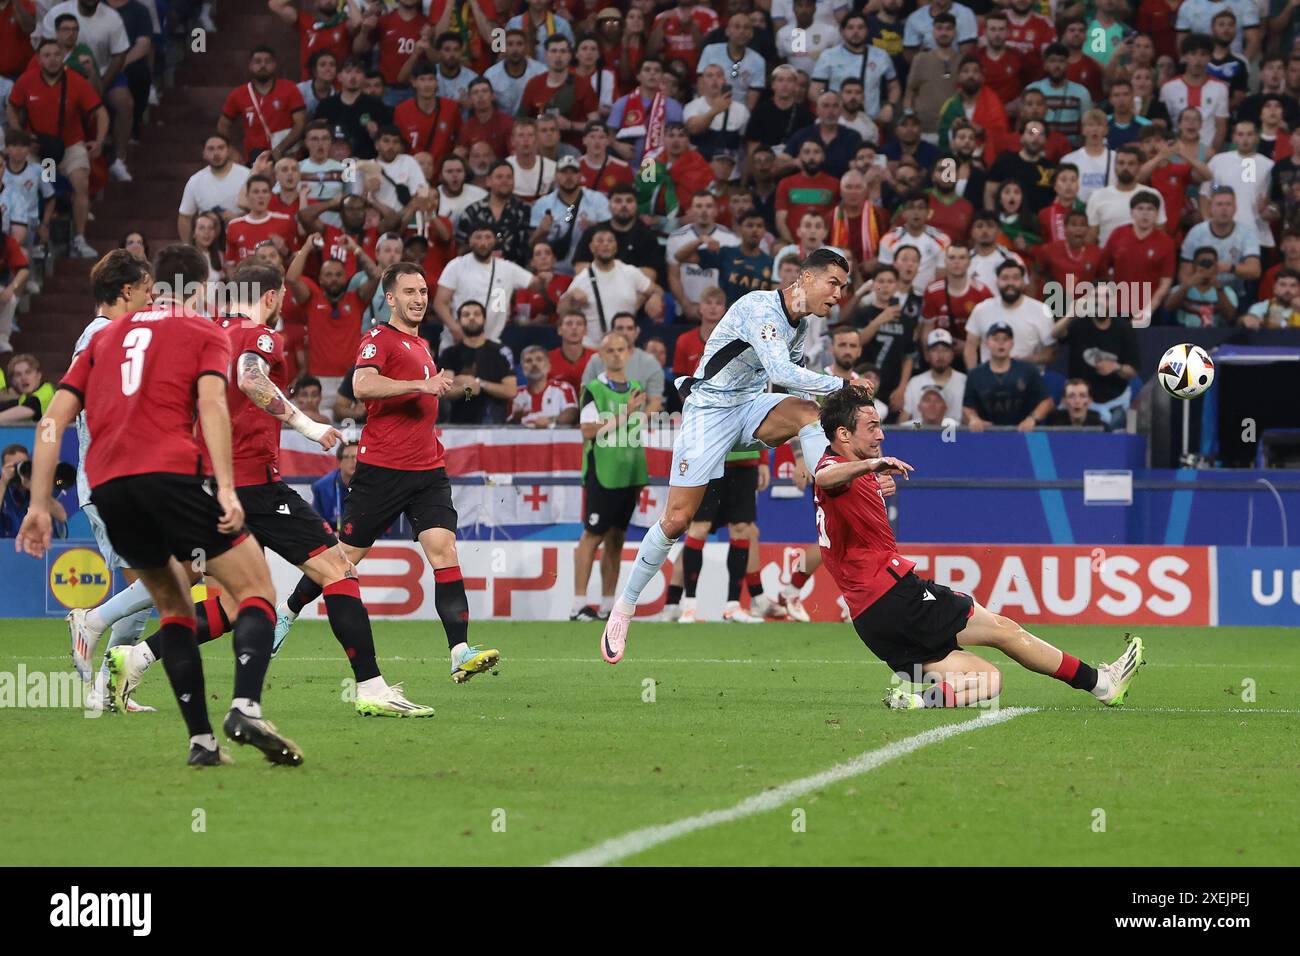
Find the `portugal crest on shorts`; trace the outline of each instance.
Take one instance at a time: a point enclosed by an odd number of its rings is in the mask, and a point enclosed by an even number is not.
[[[374,358],[377,353],[377,347],[372,343],[367,343],[363,348],[361,352],[361,357],[364,359]]]
[[[688,470],[689,465],[688,461],[684,460],[679,463],[679,475],[685,476]]]

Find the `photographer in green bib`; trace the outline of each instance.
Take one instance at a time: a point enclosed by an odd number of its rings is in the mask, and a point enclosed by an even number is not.
[[[599,352],[606,370],[585,386],[579,401],[579,422],[584,438],[583,466],[584,488],[584,530],[574,554],[575,593],[570,620],[578,621],[606,620],[613,605],[627,529],[643,488],[649,480],[642,435],[646,402],[644,383],[627,378],[626,369],[632,347],[625,335],[611,331],[601,340]],[[599,609],[587,603],[587,590],[597,548],[603,544],[601,565],[601,600]]]

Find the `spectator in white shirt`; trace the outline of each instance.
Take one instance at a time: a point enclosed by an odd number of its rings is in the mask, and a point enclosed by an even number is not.
[[[1041,368],[1053,360],[1055,348],[1052,332],[1054,323],[1050,310],[1043,302],[1024,295],[1025,271],[1021,263],[1009,261],[998,267],[997,274],[997,296],[980,302],[972,311],[966,325],[966,342],[964,356],[967,370],[988,361],[990,353],[984,339],[994,325],[1006,325],[1013,330],[1015,340],[1010,357],[1036,364]]]
[[[466,182],[467,172],[465,161],[459,156],[453,153],[443,158],[440,172],[438,189],[439,205],[439,214],[451,218],[454,227],[459,223],[460,214],[471,204],[487,197],[488,193],[485,189]]]
[[[507,422],[533,428],[549,428],[575,425],[578,419],[578,409],[575,390],[571,384],[561,379],[552,378],[550,361],[546,349],[540,345],[534,344],[526,347],[521,354],[521,366],[526,382],[516,393]]]
[[[417,160],[409,154],[402,152],[405,140],[401,130],[395,126],[386,126],[380,130],[376,142],[377,159],[381,173],[379,186],[373,195],[376,201],[393,210],[401,210],[420,189],[426,188],[428,184]],[[358,177],[352,191],[364,195],[367,187],[364,177]],[[489,332],[489,339],[497,338]]]
[[[954,410],[954,417],[959,419],[966,382],[966,375],[952,368],[955,356],[954,341],[947,329],[935,328],[926,337],[926,357],[929,367],[926,371],[910,378],[905,389],[903,407],[900,422],[921,419],[920,408],[923,392],[928,389],[938,389],[943,397],[946,409]]]
[[[1227,185],[1232,186],[1236,200],[1235,220],[1254,228],[1262,248],[1274,248],[1274,241],[1270,221],[1279,217],[1279,212],[1270,206],[1271,177],[1274,166],[1274,161],[1258,153],[1259,134],[1255,121],[1245,119],[1237,122],[1233,130],[1233,142],[1235,150],[1218,154],[1209,159],[1207,164],[1214,175],[1213,181],[1203,182],[1200,187],[1199,202],[1202,220],[1209,220],[1213,185]]]
[[[617,239],[612,228],[602,224],[591,231],[590,247],[593,259],[591,265],[578,274],[558,304],[557,313],[562,314],[570,310],[583,311],[589,327],[583,343],[589,348],[598,348],[600,342],[613,327],[613,316],[625,312],[635,315],[643,309],[650,318],[659,321],[663,316],[662,290],[639,269],[617,260]]]
[[[215,211],[227,222],[243,214],[240,203],[242,191],[251,172],[248,167],[232,162],[229,139],[219,134],[212,134],[205,142],[203,156],[208,165],[190,177],[185,186],[178,212],[177,234],[184,243],[191,239],[194,217],[201,212]]]
[[[515,294],[520,289],[544,287],[539,278],[512,261],[496,254],[496,235],[490,227],[474,229],[469,238],[469,252],[447,263],[437,281],[438,285],[433,302],[433,310],[444,326],[438,351],[460,343],[463,337],[457,317],[461,305],[469,301],[481,302],[485,310],[485,334],[489,340],[499,342],[508,320]]]

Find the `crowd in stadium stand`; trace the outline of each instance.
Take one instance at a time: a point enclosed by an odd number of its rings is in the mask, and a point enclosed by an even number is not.
[[[649,411],[679,409],[672,378],[694,372],[710,330],[740,295],[789,283],[804,255],[828,244],[852,264],[851,294],[809,337],[807,364],[875,382],[882,417],[922,425],[1123,427],[1139,376],[1138,335],[1145,325],[1300,327],[1300,10],[1298,0],[932,0],[730,0],[713,4],[651,0],[268,0],[269,12],[297,31],[297,49],[258,45],[193,158],[204,163],[183,188],[176,234],[208,255],[214,282],[250,255],[285,269],[288,291],[283,317],[299,399],[316,419],[363,420],[348,381],[358,338],[388,316],[378,276],[399,259],[422,263],[431,280],[425,335],[458,384],[442,411],[448,424],[572,425],[602,336],[624,330],[634,347],[628,374],[648,382]],[[130,181],[125,148],[156,96],[167,18],[213,16],[211,7],[150,0],[0,0],[0,70],[7,109],[0,305],[0,421],[33,418],[32,375],[13,375],[9,337],[18,300],[39,281],[28,260],[49,250],[51,221],[68,220],[66,255],[95,257],[84,237],[93,164],[101,160],[113,180]],[[39,176],[41,157],[55,159],[56,182]],[[127,233],[122,245],[147,255],[142,235]]]

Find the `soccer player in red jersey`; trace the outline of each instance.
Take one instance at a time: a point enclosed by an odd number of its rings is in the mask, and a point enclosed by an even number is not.
[[[331,528],[302,497],[281,480],[278,465],[282,422],[329,451],[342,437],[334,427],[313,421],[284,396],[288,384],[283,339],[274,329],[285,294],[284,275],[278,268],[251,261],[243,264],[232,276],[231,296],[238,310],[217,323],[230,341],[236,376],[227,389],[233,440],[234,482],[245,513],[245,526],[262,546],[274,551],[322,588],[330,626],[346,654],[356,681],[356,711],[363,716],[433,717],[434,708],[414,704],[383,678],[376,660],[370,620],[361,598],[356,569],[343,553]],[[147,641],[132,648],[111,648],[110,668],[116,693],[126,696],[137,686],[147,667],[163,654]],[[219,604],[207,609],[209,615],[225,615]],[[217,634],[228,622],[223,620],[210,629]]]
[[[239,604],[233,631],[235,663],[234,700],[222,726],[228,737],[261,750],[271,763],[301,765],[302,752],[263,718],[260,699],[271,652],[275,617],[270,572],[257,543],[244,529],[244,510],[236,493],[225,382],[230,366],[230,341],[214,324],[193,309],[204,300],[209,263],[194,246],[175,244],[160,250],[153,272],[162,282],[177,282],[192,295],[159,295],[150,311],[129,314],[101,329],[71,365],[41,425],[53,438],[36,446],[31,504],[16,543],[34,557],[44,557],[51,538],[50,491],[62,433],[84,406],[92,441],[85,464],[92,497],[113,546],[143,578],[160,614],[164,666],[190,734],[190,765],[207,766],[230,762],[217,743],[208,717],[202,663],[195,637],[195,621],[188,576],[180,563],[198,560],[229,589]],[[193,430],[196,415],[204,430],[214,474],[206,476]]]
[[[916,576],[914,563],[899,553],[883,500],[889,485],[881,479],[898,473],[906,477],[914,469],[903,460],[880,456],[884,433],[869,393],[855,386],[830,395],[821,408],[821,422],[831,445],[815,469],[816,524],[824,563],[847,602],[858,634],[869,650],[888,664],[901,681],[929,685],[923,693],[905,692],[896,683],[885,699],[886,706],[899,709],[967,706],[999,696],[1002,676],[994,664],[962,648],[970,646],[993,646],[1027,669],[1056,678],[1112,706],[1121,705],[1143,659],[1143,640],[1130,636],[1126,650],[1116,662],[1095,668],[1035,637],[1011,619],[988,611],[970,596]]]
[[[498,664],[500,655],[497,649],[482,649],[468,645],[469,608],[455,545],[457,518],[445,465],[444,450],[435,433],[439,398],[452,388],[452,374],[438,369],[426,341],[417,334],[429,303],[428,283],[422,268],[412,263],[400,262],[385,269],[381,282],[392,313],[389,322],[370,331],[362,340],[357,353],[353,389],[357,399],[366,402],[367,420],[360,441],[357,469],[348,495],[339,537],[348,559],[358,565],[377,539],[401,515],[406,515],[434,573],[436,609],[444,627],[450,652],[452,681],[460,684]],[[305,576],[279,610],[276,645],[281,644],[302,608],[319,597],[322,588]]]

